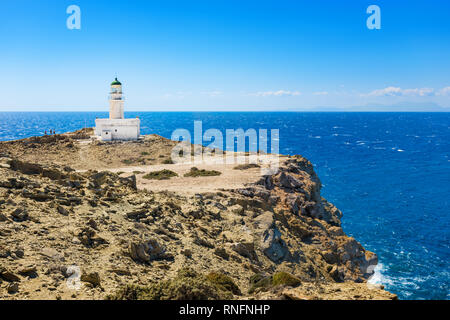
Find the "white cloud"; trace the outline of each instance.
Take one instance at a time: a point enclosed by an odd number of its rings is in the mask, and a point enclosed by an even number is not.
[[[214,90],[216,91],[202,92],[203,95],[207,95],[211,97],[215,97],[223,95],[223,92],[218,90]]]
[[[250,94],[253,95],[262,97],[273,96],[297,96],[301,95],[301,92],[297,91],[279,90],[278,91],[274,91],[258,92],[254,94]]]
[[[367,94],[362,95],[365,96],[392,96],[390,97],[397,96],[431,96],[435,94],[435,90],[432,88],[421,88],[403,89],[399,87],[395,87],[391,86],[383,89],[378,89],[371,92]]]
[[[192,92],[188,91],[179,91],[175,93],[165,93],[162,97],[166,99],[170,99],[172,98],[179,99],[183,99],[187,96],[188,96],[192,95]]]
[[[435,94],[434,89],[432,88],[419,88],[414,89],[405,89],[403,92],[404,95],[412,95],[427,96],[431,96]]]
[[[450,86],[448,87],[443,88],[437,92],[437,95],[441,96],[445,96],[450,95]]]
[[[324,91],[319,91],[321,92],[314,92],[313,95],[328,95],[328,92]]]

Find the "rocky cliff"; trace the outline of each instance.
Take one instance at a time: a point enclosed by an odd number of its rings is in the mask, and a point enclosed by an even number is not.
[[[79,133],[59,136],[0,143],[0,299],[309,299],[396,299],[395,295],[367,283],[377,261],[376,255],[366,250],[354,239],[345,235],[341,227],[342,212],[320,196],[321,183],[310,162],[301,156],[282,157],[278,173],[259,177],[236,188],[225,188],[221,191],[194,193],[154,191],[138,187],[136,174],[88,169],[76,170],[60,161],[47,161],[52,157],[61,159],[78,157],[86,142]],[[103,155],[102,162],[116,149],[127,148],[138,158],[144,154],[137,144],[123,144],[91,145]],[[169,150],[173,142],[153,135],[150,153],[162,153],[155,141]],[[206,177],[197,177],[192,183],[202,184]]]

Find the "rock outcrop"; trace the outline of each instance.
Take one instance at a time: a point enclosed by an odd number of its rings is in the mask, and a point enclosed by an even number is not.
[[[197,194],[191,196],[170,192],[153,192],[138,189],[135,176],[95,170],[75,170],[63,164],[36,163],[20,158],[18,142],[0,143],[0,299],[146,299],[206,298],[235,299],[395,299],[396,296],[366,283],[378,261],[376,255],[364,249],[356,240],[345,235],[340,222],[343,213],[320,196],[321,183],[309,161],[300,156],[282,158],[278,172],[263,176],[242,188]],[[33,150],[53,148],[78,149],[75,137],[70,135],[66,137],[24,140],[22,146]],[[162,138],[161,143],[172,144]]]

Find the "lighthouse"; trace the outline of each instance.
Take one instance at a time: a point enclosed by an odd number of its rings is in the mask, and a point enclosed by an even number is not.
[[[117,141],[138,140],[140,135],[140,118],[130,119],[125,119],[124,114],[124,99],[122,89],[122,83],[116,78],[111,84],[111,89],[109,95],[109,119],[96,119],[95,135],[103,141]]]
[[[124,119],[124,99],[122,93],[122,86],[121,81],[120,83],[116,77],[115,79],[111,84],[111,90],[109,98],[110,110],[109,109],[110,119]]]

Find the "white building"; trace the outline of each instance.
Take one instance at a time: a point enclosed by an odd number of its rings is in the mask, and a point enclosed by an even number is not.
[[[111,90],[109,98],[110,107],[109,112],[109,119],[96,119],[95,135],[99,137],[104,141],[123,140],[135,140],[139,139],[140,133],[140,122],[139,118],[133,119],[124,119],[124,98],[122,95],[122,85],[116,78],[111,84]]]

